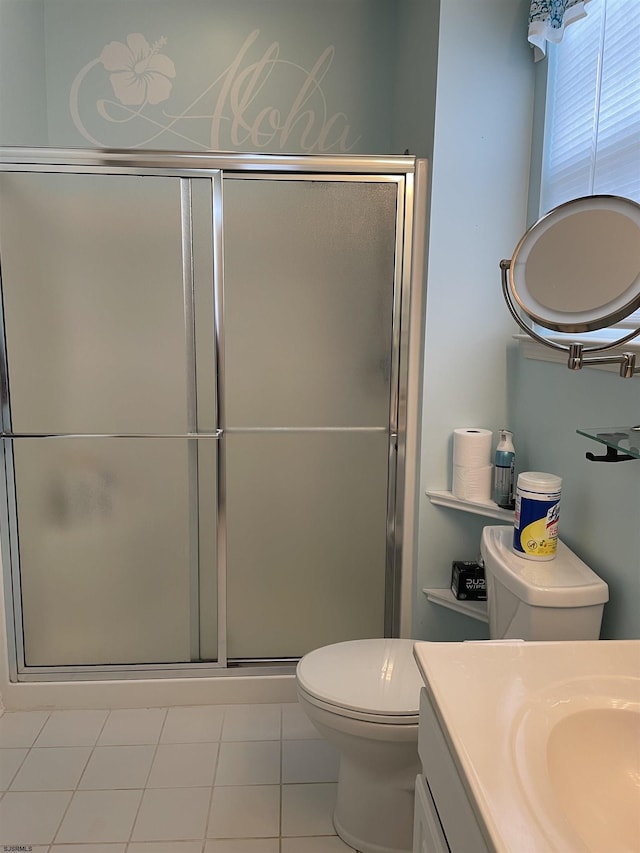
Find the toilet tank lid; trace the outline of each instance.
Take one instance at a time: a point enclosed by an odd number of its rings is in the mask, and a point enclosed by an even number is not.
[[[572,607],[602,604],[609,600],[608,585],[568,547],[558,539],[556,558],[548,561],[534,561],[516,555],[512,550],[513,526],[488,526],[483,529],[481,540],[481,552],[485,565],[485,572],[492,575],[523,602],[534,606],[557,607]]]
[[[296,676],[299,684],[306,692],[325,702],[352,710],[399,716],[417,715],[419,711],[419,696],[423,682],[413,655],[414,640],[386,638],[348,641],[322,647],[305,654],[297,666]]]

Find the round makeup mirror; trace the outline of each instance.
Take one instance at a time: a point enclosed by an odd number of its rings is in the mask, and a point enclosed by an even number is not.
[[[503,294],[514,319],[531,337],[546,345],[569,353],[569,368],[578,369],[585,363],[619,362],[621,375],[632,376],[635,372],[635,353],[586,359],[583,354],[619,347],[640,333],[640,327],[611,342],[590,346],[579,343],[564,344],[550,340],[529,327],[523,319],[523,315],[535,324],[556,332],[578,334],[609,327],[640,309],[640,204],[622,197],[598,195],[572,200],[553,209],[530,228],[518,243],[511,259],[501,261]]]

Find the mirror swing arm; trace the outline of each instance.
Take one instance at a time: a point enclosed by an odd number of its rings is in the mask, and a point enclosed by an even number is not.
[[[585,365],[593,365],[616,364],[620,365],[619,374],[622,378],[631,378],[640,372],[640,366],[636,365],[637,358],[635,352],[626,352],[614,355],[591,357],[584,354],[606,351],[620,347],[640,334],[640,327],[616,340],[599,345],[586,347],[583,343],[575,342],[565,345],[548,339],[539,334],[524,322],[513,302],[510,291],[508,275],[511,265],[511,259],[502,259],[500,263],[502,290],[504,299],[508,309],[516,323],[533,339],[544,346],[567,354],[567,367],[571,370],[579,370]]]

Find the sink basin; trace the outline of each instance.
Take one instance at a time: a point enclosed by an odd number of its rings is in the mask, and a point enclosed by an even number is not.
[[[530,699],[514,726],[514,750],[522,791],[530,801],[534,813],[548,817],[540,825],[552,844],[562,850],[563,844],[595,853],[636,853],[640,848],[640,681],[635,678],[581,679],[551,686]]]
[[[611,850],[637,850],[640,842],[640,711],[624,708],[595,708],[570,714],[555,725],[550,733],[547,745],[547,762],[549,778],[558,803],[576,832],[592,849]]]

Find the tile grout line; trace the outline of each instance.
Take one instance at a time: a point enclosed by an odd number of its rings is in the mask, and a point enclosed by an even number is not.
[[[83,772],[80,776],[76,785],[75,789],[71,791],[71,795],[64,811],[55,831],[51,842],[50,843],[52,848],[55,843],[57,836],[68,813],[80,780],[86,769],[86,764]],[[105,727],[111,712],[107,709],[100,709],[106,711],[105,717],[102,725],[96,737],[89,754],[89,759],[93,752],[96,744]],[[51,717],[51,712],[46,721],[48,721]]]
[[[4,799],[6,794],[10,791],[10,786],[12,785],[34,746],[44,727],[50,718],[52,712],[48,710],[46,718],[43,720],[42,724],[34,736],[30,746],[12,747],[1,747],[4,748],[26,748],[26,752],[21,762],[15,771],[0,798],[0,802]],[[3,713],[0,717],[1,718],[6,712]],[[16,714],[20,712],[12,712]]]
[[[33,746],[29,747],[26,747],[26,752],[22,760],[9,781],[8,785],[2,793],[0,800],[4,799],[5,795],[11,790],[11,786],[22,768],[28,757],[33,747]]]
[[[129,847],[132,842],[133,844],[132,836],[138,820],[148,783],[157,754],[163,732],[165,727],[168,714],[168,708],[164,707],[164,716],[155,745],[153,754],[141,793],[135,815],[131,825],[128,841],[125,842],[125,852]],[[144,744],[135,744],[139,746]]]
[[[206,850],[208,835],[212,814],[212,809],[215,786],[215,782],[218,769],[218,764],[220,759],[220,755],[224,725],[227,712],[226,706],[223,710],[219,736],[217,747],[216,757],[214,765],[214,771],[212,777],[211,791],[209,799],[209,803],[207,817],[205,825],[204,837],[202,845],[202,853]]]
[[[284,730],[284,708],[282,702],[280,705],[280,761],[279,812],[278,843],[278,853],[282,853],[283,811],[283,752]]]

